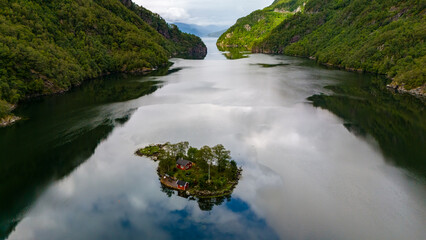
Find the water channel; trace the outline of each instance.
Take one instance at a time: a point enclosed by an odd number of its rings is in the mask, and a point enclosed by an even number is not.
[[[0,238],[15,239],[254,239],[426,239],[426,114],[422,100],[406,95],[392,93],[384,88],[384,78],[372,75],[346,72],[321,66],[310,60],[295,57],[254,54],[236,58],[215,49],[214,40],[206,38],[209,53],[205,60],[172,59],[173,65],[146,76],[116,75],[89,81],[65,94],[40,98],[20,105],[15,114],[26,118],[12,126],[0,129]],[[162,188],[156,172],[157,163],[134,155],[135,150],[148,144],[187,141],[194,147],[222,144],[231,151],[232,158],[244,169],[242,178],[231,197],[209,201],[196,201],[181,197]]]

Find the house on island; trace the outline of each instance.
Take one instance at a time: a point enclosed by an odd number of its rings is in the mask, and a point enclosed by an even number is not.
[[[189,183],[184,181],[178,180],[177,181],[177,188],[181,190],[185,190],[189,187]]]
[[[184,191],[189,187],[189,183],[181,180],[176,180],[175,178],[171,177],[167,174],[162,177],[161,176],[160,182],[167,187],[178,190],[182,190]]]
[[[179,158],[176,162],[176,167],[182,170],[187,170],[191,168],[193,164],[191,161],[185,160],[183,158]]]

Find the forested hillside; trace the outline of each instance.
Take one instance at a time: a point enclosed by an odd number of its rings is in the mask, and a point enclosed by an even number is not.
[[[5,115],[11,107],[6,102],[14,104],[23,99],[30,96],[59,92],[68,90],[71,86],[80,84],[83,80],[114,72],[145,72],[167,64],[170,57],[203,58],[206,54],[206,47],[198,37],[180,32],[175,26],[167,24],[161,17],[141,7],[134,5],[131,1],[107,0],[7,0],[0,2],[0,118]]]
[[[373,72],[386,75],[393,80],[393,85],[409,89],[417,88],[417,93],[424,94],[426,81],[426,42],[426,21],[425,10],[426,2],[421,0],[306,0],[303,10],[284,20],[272,30],[270,34],[260,41],[253,44],[252,52],[275,53],[309,57],[319,62],[352,70]]]
[[[183,32],[174,24],[169,25],[166,21],[157,14],[150,11],[134,3],[130,0],[121,0],[122,3],[132,11],[138,15],[143,21],[147,23],[159,33],[164,37],[170,41],[167,41],[173,45],[166,47],[168,51],[172,53],[173,57],[190,58],[199,59],[203,59],[207,53],[207,49],[203,42],[200,39],[200,38],[192,34],[188,34]]]
[[[254,43],[262,40],[269,35],[272,30],[284,20],[298,12],[302,11],[303,7],[303,0],[275,0],[272,5],[261,10],[255,11],[245,17],[238,19],[236,23],[224,33],[220,37],[218,40],[218,47],[243,47],[250,50]]]

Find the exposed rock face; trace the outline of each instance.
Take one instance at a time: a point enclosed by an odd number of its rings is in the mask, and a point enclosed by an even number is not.
[[[187,50],[190,56],[191,56],[196,59],[203,59],[207,54],[207,47],[203,44],[205,43],[201,42],[195,45],[194,45]]]
[[[296,35],[292,37],[290,41],[290,43],[294,43],[300,40],[301,36],[300,35]]]
[[[393,90],[397,92],[403,93],[407,93],[415,96],[424,97],[426,98],[426,85],[412,89],[409,90],[405,89],[404,85],[399,85],[393,82],[385,87]]]
[[[248,50],[251,50],[253,46],[256,42],[260,41],[269,35],[273,29],[286,19],[300,11],[303,11],[303,0],[276,0],[269,6],[263,9],[257,10],[248,15],[237,20],[235,24],[229,28],[226,32],[219,37],[217,43],[218,46],[229,47],[233,46],[236,47],[244,47]]]
[[[121,0],[121,1],[123,4],[124,5],[129,8],[130,7],[132,6],[133,2],[130,0]]]
[[[22,118],[15,116],[7,116],[7,117],[0,119],[0,127],[3,127],[11,125]]]
[[[283,8],[282,9],[276,8],[275,7],[274,12],[283,13],[289,13],[291,12]]]

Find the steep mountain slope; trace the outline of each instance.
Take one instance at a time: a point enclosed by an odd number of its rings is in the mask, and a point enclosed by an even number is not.
[[[271,33],[261,41],[254,44],[252,52],[276,53],[309,57],[325,64],[337,66],[350,70],[364,71],[385,74],[393,80],[392,85],[409,90],[415,88],[416,93],[424,94],[426,82],[426,23],[425,9],[426,2],[417,0],[333,0],[308,0],[303,11],[285,20],[271,31]]]
[[[303,0],[275,0],[272,5],[261,10],[255,11],[245,17],[238,19],[236,23],[224,33],[220,37],[217,42],[219,47],[244,47],[250,50],[252,46],[255,42],[263,40],[274,28],[287,18],[303,10]]]
[[[147,23],[164,37],[168,40],[169,46],[165,46],[167,50],[172,53],[173,57],[190,58],[199,59],[203,59],[207,53],[207,48],[197,35],[184,33],[183,30],[178,28],[176,24],[169,24],[162,18],[157,14],[150,11],[134,3],[130,0],[120,0],[126,7],[138,15],[143,21]]]
[[[107,0],[59,0],[53,1],[31,0],[8,0],[0,2],[0,101],[0,115],[5,115],[10,108],[5,101],[13,104],[29,96],[59,92],[68,90],[71,86],[80,84],[83,80],[114,72],[144,72],[168,64],[168,58],[175,56],[179,57],[202,58],[206,53],[206,47],[198,37],[180,32],[175,26],[170,26],[158,16],[141,7],[135,6],[131,1]],[[153,21],[147,22],[148,17]],[[155,28],[154,23],[160,27]]]

